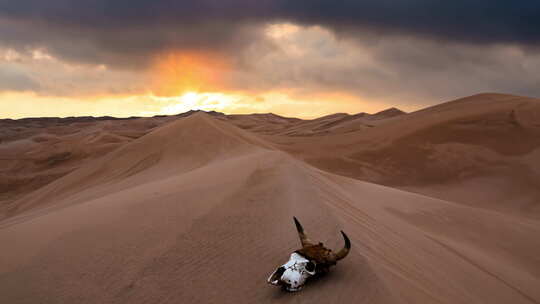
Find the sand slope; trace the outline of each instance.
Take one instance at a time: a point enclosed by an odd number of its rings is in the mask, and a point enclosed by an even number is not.
[[[0,120],[0,214],[0,219],[14,207],[12,203],[17,199],[61,177],[86,164],[147,133],[161,123],[153,118],[124,119],[79,117],[59,119],[55,118],[43,118],[12,120]]]
[[[9,210],[9,215],[18,214],[29,209],[51,205],[57,206],[59,200],[68,196],[73,196],[70,201],[84,201],[91,198],[152,181],[165,178],[195,169],[213,161],[220,161],[226,159],[232,155],[236,156],[263,148],[270,149],[270,144],[266,143],[254,136],[202,113],[198,113],[183,119],[175,120],[140,138],[124,145],[103,157],[73,172],[64,178],[55,181],[47,186],[32,193],[14,202]]]
[[[344,177],[317,169],[279,150],[281,143],[269,141],[216,118],[201,113],[172,121],[16,201],[18,214],[0,222],[0,294],[0,302],[13,303],[294,303],[535,303],[540,302],[540,264],[539,223],[535,220],[436,199]],[[286,293],[266,284],[266,278],[299,244],[292,220],[293,215],[299,217],[309,235],[335,249],[343,245],[338,233],[341,228],[350,236],[353,246],[351,254],[326,277],[310,284],[301,293]]]
[[[275,136],[268,139],[273,141],[282,149],[324,170],[363,180],[400,188],[470,205],[540,219],[540,100],[531,98],[500,94],[479,94],[435,106],[416,112],[387,119],[384,123],[370,129],[344,134],[333,134],[312,138],[299,138],[293,141],[286,137]]]

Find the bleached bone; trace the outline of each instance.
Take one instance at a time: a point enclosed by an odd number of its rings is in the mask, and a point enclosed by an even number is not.
[[[289,291],[297,291],[301,289],[308,279],[318,274],[326,273],[332,265],[336,265],[337,261],[341,260],[347,256],[351,247],[350,241],[346,234],[342,231],[341,232],[345,242],[345,246],[340,251],[336,253],[326,247],[321,243],[314,244],[306,235],[302,226],[295,216],[294,220],[302,247],[291,254],[288,262],[277,268],[270,276],[267,280],[269,284],[282,286]]]

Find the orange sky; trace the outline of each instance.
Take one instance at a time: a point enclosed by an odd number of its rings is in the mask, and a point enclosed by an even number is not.
[[[393,106],[408,112],[462,97],[485,92],[496,92],[535,97],[540,95],[540,54],[529,24],[537,19],[513,15],[519,22],[512,26],[496,14],[485,17],[483,5],[460,11],[468,14],[473,11],[486,18],[466,18],[458,22],[448,17],[446,5],[459,5],[452,1],[427,9],[417,2],[424,14],[441,18],[407,18],[411,12],[409,4],[396,5],[388,15],[388,5],[367,4],[362,1],[323,4],[264,1],[260,3],[216,1],[152,1],[134,1],[128,10],[120,1],[105,1],[108,13],[104,14],[100,5],[64,5],[63,1],[9,1],[11,9],[0,16],[0,118],[87,116],[145,116],[171,114],[197,109],[230,113],[273,113],[292,117],[311,118],[336,113],[377,112]],[[514,5],[501,3],[498,8],[505,12]]]
[[[164,52],[156,56],[147,70],[139,72],[139,78],[128,74],[112,71],[105,65],[94,66],[77,65],[59,60],[41,50],[37,50],[26,56],[12,51],[3,53],[3,61],[14,65],[21,62],[33,67],[34,73],[43,73],[47,76],[38,85],[59,87],[57,94],[44,94],[32,91],[14,92],[0,92],[0,118],[14,118],[56,116],[60,117],[73,116],[113,116],[120,117],[137,116],[170,115],[197,109],[209,111],[213,110],[231,114],[260,113],[270,112],[286,116],[305,118],[313,118],[337,112],[357,113],[362,112],[376,112],[395,105],[389,102],[363,98],[345,92],[297,90],[297,88],[284,86],[274,89],[253,89],[239,90],[243,83],[232,84],[233,80],[238,82],[233,63],[217,54],[189,51],[178,52],[172,51]],[[287,35],[297,33],[298,27],[282,25],[268,28],[267,34],[276,39],[288,39]],[[289,45],[284,50],[302,57],[301,51]],[[131,88],[125,92],[114,93],[116,87]],[[90,88],[88,92],[77,88],[84,82],[84,88]],[[54,71],[61,71],[60,77],[55,75]],[[410,106],[402,110],[411,110],[415,106]]]
[[[0,94],[0,118],[51,117],[86,116],[112,116],[119,117],[165,115],[171,115],[194,110],[217,111],[229,114],[267,113],[271,112],[284,116],[304,118],[314,118],[337,112],[357,113],[362,112],[376,112],[391,106],[383,103],[363,102],[354,97],[342,96],[338,94],[330,94],[318,96],[308,96],[304,99],[291,97],[285,93],[275,92],[266,92],[254,95],[238,92],[205,92],[187,91],[177,96],[157,96],[153,94],[148,94],[125,96],[78,97],[52,97],[40,96],[33,93],[6,93]]]

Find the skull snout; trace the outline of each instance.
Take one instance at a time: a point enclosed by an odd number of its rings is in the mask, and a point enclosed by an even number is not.
[[[286,290],[291,291],[296,291],[300,289],[302,287],[306,280],[306,276],[301,272],[297,270],[290,269],[286,269],[281,278],[282,285],[285,286]]]

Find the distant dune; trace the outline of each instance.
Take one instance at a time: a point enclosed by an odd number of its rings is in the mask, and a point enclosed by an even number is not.
[[[539,99],[499,94],[479,94],[410,113],[393,108],[374,114],[334,114],[309,121],[270,114],[230,115],[194,111],[174,116],[120,119],[110,118],[42,118],[0,121],[0,303],[540,303],[540,110]],[[286,293],[266,284],[266,277],[300,246],[291,217],[298,217],[311,237],[334,249],[342,246],[339,230],[347,231],[352,243],[352,252],[329,275],[308,284],[302,292]]]

